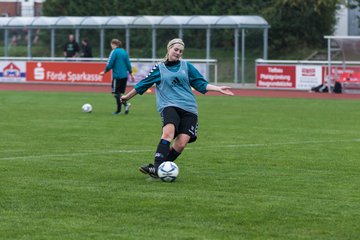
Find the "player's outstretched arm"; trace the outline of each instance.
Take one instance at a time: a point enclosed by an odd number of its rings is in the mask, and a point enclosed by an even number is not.
[[[133,89],[128,93],[125,95],[121,96],[120,100],[121,102],[125,102],[129,100],[136,95],[137,95],[137,91],[135,89],[135,88]]]
[[[235,94],[230,90],[231,88],[232,87],[224,86],[217,86],[210,84],[209,83],[206,87],[206,90],[209,91],[216,91],[226,95],[230,95],[231,96]]]

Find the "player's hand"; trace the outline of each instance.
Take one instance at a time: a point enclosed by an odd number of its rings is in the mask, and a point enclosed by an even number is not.
[[[225,86],[221,86],[220,85],[219,90],[222,94],[233,96],[235,94],[230,90],[231,88],[232,87]]]
[[[103,71],[98,74],[101,76],[103,76],[104,75],[104,71]]]
[[[124,103],[128,100],[126,95],[120,97],[120,102],[123,103]]]

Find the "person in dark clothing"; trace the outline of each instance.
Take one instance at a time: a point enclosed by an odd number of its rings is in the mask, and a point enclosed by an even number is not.
[[[86,38],[82,40],[82,44],[81,48],[82,47],[80,56],[86,58],[90,58],[94,57],[92,55],[92,49],[89,42],[87,38]]]
[[[75,40],[75,38],[73,34],[71,34],[70,33],[68,42],[64,45],[64,57],[65,57],[69,58],[78,57],[79,53],[80,50],[79,45]]]

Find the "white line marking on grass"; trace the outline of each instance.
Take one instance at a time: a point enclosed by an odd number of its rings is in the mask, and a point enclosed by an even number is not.
[[[100,151],[94,152],[96,151],[90,152],[70,153],[49,154],[41,155],[30,155],[26,156],[8,157],[0,158],[0,160],[9,160],[24,159],[43,158],[62,157],[85,156],[88,155],[111,154],[118,153],[133,153],[148,152],[151,150],[112,150],[108,151]]]
[[[289,142],[267,143],[240,144],[220,145],[213,146],[197,147],[187,147],[186,150],[216,149],[223,148],[233,148],[262,147],[281,146],[290,145],[313,144],[339,143],[344,142],[360,142],[360,139],[338,140],[318,141],[309,141]],[[135,153],[150,152],[154,152],[156,149],[136,149],[134,150],[120,150],[98,151],[94,151],[74,153],[63,153],[55,154],[33,155],[24,156],[10,157],[0,157],[0,160],[10,160],[25,159],[23,160],[38,158],[66,157],[82,156],[93,155],[105,154],[126,153]]]
[[[352,139],[348,140],[337,140],[317,141],[311,141],[291,142],[285,142],[271,143],[267,143],[239,144],[224,145],[210,146],[204,147],[188,148],[185,149],[203,149],[222,148],[235,148],[240,147],[238,148],[245,147],[266,147],[282,145],[292,145],[311,144],[315,144],[332,143],[351,142],[360,142],[360,139]]]

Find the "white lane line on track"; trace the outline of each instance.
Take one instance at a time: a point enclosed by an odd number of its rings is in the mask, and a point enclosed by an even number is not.
[[[314,144],[338,143],[349,142],[360,142],[360,139],[350,139],[346,140],[339,140],[317,141],[312,141],[290,142],[266,143],[242,144],[221,145],[201,147],[187,147],[186,150],[200,150],[226,148],[242,148],[261,147],[282,146],[291,145]],[[91,155],[107,154],[126,153],[135,153],[150,152],[154,152],[156,148],[150,149],[120,150],[98,151],[94,151],[74,153],[63,153],[55,154],[33,155],[22,156],[8,157],[0,157],[0,160],[4,160],[31,159],[37,158],[37,159],[41,158],[64,157],[84,156]]]

